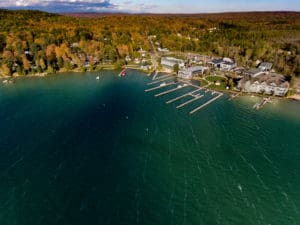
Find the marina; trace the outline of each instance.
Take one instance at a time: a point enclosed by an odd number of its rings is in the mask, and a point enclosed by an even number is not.
[[[179,109],[189,105],[196,102],[202,98],[204,97],[213,96],[217,94],[217,96],[212,98],[212,99],[207,100],[204,104],[202,101],[201,105],[189,112],[190,115],[193,114],[203,108],[214,102],[222,96],[223,96],[223,94],[217,91],[215,91],[198,86],[190,82],[181,79],[177,82],[173,82],[167,83],[165,81],[175,78],[174,77],[173,75],[163,75],[159,77],[158,78],[156,73],[152,79],[153,81],[147,84],[148,86],[151,85],[156,85],[156,86],[145,90],[145,92],[148,92],[158,90],[164,87],[167,87],[176,84],[178,84],[178,86],[174,88],[157,93],[153,96],[158,97],[170,94],[183,89],[184,87],[188,87],[193,88],[195,89],[182,94],[181,95],[167,101],[166,100],[166,104],[168,104],[173,103],[182,99],[188,96],[192,97],[192,99],[187,100],[176,106],[176,109]]]

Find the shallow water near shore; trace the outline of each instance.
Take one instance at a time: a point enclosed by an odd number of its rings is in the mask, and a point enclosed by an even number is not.
[[[18,79],[12,85],[0,85],[0,225],[35,225],[138,224],[144,225],[189,224],[246,224],[300,224],[300,103],[288,100],[275,100],[257,112],[252,107],[260,98],[245,96],[228,101],[226,95],[191,116],[188,112],[200,102],[179,109],[175,107],[182,102],[168,104],[164,102],[179,95],[179,91],[156,99],[153,95],[161,90],[144,93],[151,78],[137,71],[130,70],[125,78],[117,77],[117,72],[109,71],[100,72],[100,79],[96,80],[97,73],[75,74],[64,74],[53,76]]]

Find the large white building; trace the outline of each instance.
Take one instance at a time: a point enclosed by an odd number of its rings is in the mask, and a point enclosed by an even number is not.
[[[207,63],[210,65],[214,67],[223,71],[229,71],[237,67],[237,65],[232,59],[228,58],[225,58],[221,59],[214,59]]]
[[[207,68],[208,67],[198,66],[193,66],[195,67],[184,68],[180,70],[179,69],[178,76],[179,77],[180,77],[184,79],[190,79],[194,76],[199,74],[203,74],[204,72]]]
[[[260,74],[255,77],[246,76],[241,80],[239,81],[238,86],[243,92],[246,92],[266,94],[278,96],[285,96],[288,91],[289,87],[289,82],[286,81],[284,76],[282,75],[277,74],[273,73],[264,73]]]
[[[166,68],[173,69],[174,67],[174,65],[178,64],[179,68],[183,68],[184,66],[184,60],[175,58],[173,57],[162,57],[161,60],[161,65],[164,67],[168,67]]]

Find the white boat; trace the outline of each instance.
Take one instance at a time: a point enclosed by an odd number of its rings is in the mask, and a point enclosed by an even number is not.
[[[97,75],[96,80],[99,80],[101,78],[98,76]]]
[[[177,88],[182,88],[182,85],[178,85]]]
[[[166,83],[164,82],[160,84],[161,87],[166,85]]]

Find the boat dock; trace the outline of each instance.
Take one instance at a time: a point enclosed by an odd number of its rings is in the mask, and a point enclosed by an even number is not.
[[[181,90],[185,87],[188,87],[194,89],[194,90],[181,94],[181,95],[167,101],[166,100],[166,104],[169,104],[175,102],[188,96],[192,97],[192,99],[189,99],[176,106],[176,110],[184,107],[190,104],[195,102],[205,96],[209,95],[209,96],[218,94],[216,96],[202,104],[196,108],[189,112],[189,114],[193,114],[196,112],[212,103],[222,96],[224,94],[217,91],[214,91],[209,89],[205,89],[206,86],[202,87],[196,85],[188,81],[180,79],[176,82],[174,81],[167,83],[165,81],[176,78],[173,76],[175,75],[165,75],[158,77],[157,78],[157,73],[156,71],[152,79],[153,81],[147,84],[148,85],[152,85],[157,84],[157,86],[152,88],[146,89],[145,92],[150,92],[156,90],[173,85],[177,85],[177,87],[172,88],[168,88],[168,89],[154,95],[156,97],[162,96],[165,95],[176,92],[177,90]]]
[[[148,86],[151,85],[156,84],[163,81],[169,80],[174,78],[174,76],[170,76],[166,77],[162,79],[157,78],[156,81],[151,82],[147,84]]]
[[[158,71],[156,70],[155,69],[154,75],[152,79],[153,80],[155,80],[157,75],[158,75]]]
[[[239,96],[240,94],[241,93],[238,93],[230,95],[230,98],[228,100],[230,101]]]
[[[266,103],[270,103],[271,102],[271,98],[269,97],[265,98],[267,97],[264,97],[261,102],[257,103],[252,107],[257,110],[258,110],[262,108]]]
[[[125,75],[126,73],[126,69],[128,68],[124,68],[118,75],[120,77]]]
[[[168,94],[177,90],[181,89],[185,87],[189,87],[187,86],[182,86],[178,85],[177,87],[166,91],[160,93],[155,95],[155,97],[157,97]]]
[[[199,89],[191,91],[191,92],[186,93],[182,95],[167,101],[166,104],[169,104],[179,100],[187,96],[192,95],[197,92],[201,90],[200,87]]]
[[[222,96],[223,96],[223,93],[219,93],[219,95],[210,100],[203,104],[191,111],[190,112],[189,114],[192,114],[198,111],[204,107],[215,101]]]
[[[170,82],[172,83],[168,83],[163,85],[163,83],[156,87],[150,88],[151,89],[146,89],[145,92],[148,92],[162,88],[172,85],[176,84],[174,83],[176,82]]]
[[[175,107],[178,109],[183,107],[199,99],[203,97],[203,95],[199,95],[199,96],[192,97],[194,98],[189,100],[188,101],[177,106]]]

